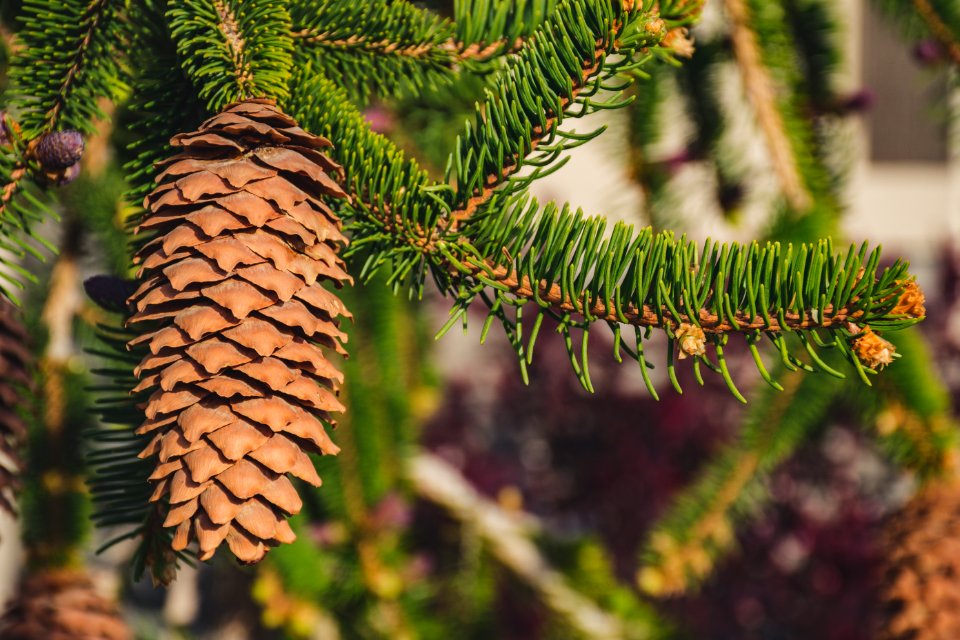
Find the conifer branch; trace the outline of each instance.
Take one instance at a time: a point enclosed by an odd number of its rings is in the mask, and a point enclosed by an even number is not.
[[[251,97],[267,97],[283,100],[289,91],[288,82],[292,69],[291,18],[283,3],[276,0],[180,0],[171,3],[167,13],[171,33],[181,57],[183,69],[197,87],[200,98],[206,101],[208,110],[217,111],[226,104]]]
[[[782,313],[783,324],[779,321],[780,316],[771,315],[769,322],[759,315],[753,315],[745,311],[736,311],[732,316],[714,313],[708,307],[697,310],[694,316],[681,312],[674,316],[670,308],[664,305],[657,309],[649,304],[637,309],[631,303],[617,309],[616,304],[608,304],[600,300],[594,300],[585,292],[577,299],[564,292],[560,284],[539,281],[535,292],[529,276],[519,276],[517,272],[487,260],[469,273],[453,271],[457,277],[482,278],[498,289],[505,289],[518,299],[543,301],[557,314],[575,313],[584,317],[607,322],[623,322],[640,327],[650,327],[674,330],[685,324],[696,324],[706,334],[750,333],[759,330],[773,332],[796,331],[844,327],[848,323],[856,323],[864,317],[866,312],[862,309],[852,311],[846,307],[835,311],[831,305],[825,306],[822,318],[815,309]]]
[[[776,88],[764,63],[756,34],[751,26],[751,15],[747,0],[725,0],[725,6],[731,22],[731,41],[747,96],[755,111],[758,123],[765,137],[774,170],[779,180],[785,197],[792,209],[800,212],[808,210],[813,203],[812,197],[804,183],[780,112],[777,105]]]
[[[94,0],[88,8],[89,21],[86,26],[84,34],[77,48],[72,62],[62,81],[54,103],[46,113],[44,129],[48,131],[55,130],[61,111],[70,98],[74,83],[83,66],[88,61],[88,52],[94,35],[106,17],[106,10],[111,0]]]
[[[942,45],[954,64],[960,65],[960,43],[956,35],[942,18],[933,4],[928,0],[913,0],[916,9],[934,37]]]
[[[14,62],[12,73],[22,112],[20,116],[26,139],[31,140],[42,133],[65,128],[74,128],[86,133],[93,132],[93,120],[104,117],[96,102],[102,98],[115,99],[125,90],[125,74],[118,52],[124,41],[121,28],[122,3],[115,0],[66,0],[56,5],[40,0],[26,0],[22,17],[24,27],[19,34],[21,53]]]

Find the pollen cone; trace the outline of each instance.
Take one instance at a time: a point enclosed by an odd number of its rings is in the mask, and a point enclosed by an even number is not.
[[[881,590],[881,624],[877,638],[881,640],[948,640],[960,638],[960,481],[936,482],[927,487],[890,520],[884,532],[884,567]]]
[[[15,307],[9,303],[0,302],[0,508],[12,515],[16,513],[16,493],[19,486],[20,471],[22,467],[21,449],[26,439],[26,426],[19,412],[24,400],[23,391],[29,385],[28,369],[29,353],[26,346],[26,334]]]
[[[4,614],[0,624],[0,636],[5,640],[132,640],[133,636],[120,616],[116,606],[96,593],[90,580],[84,573],[70,570],[47,570],[34,575],[25,580],[19,593]]]
[[[337,251],[346,243],[339,220],[324,200],[345,195],[335,179],[341,168],[320,151],[331,143],[306,132],[268,100],[249,100],[231,105],[194,132],[176,135],[171,142],[181,152],[163,163],[156,188],[145,200],[146,214],[137,231],[148,240],[137,255],[139,289],[130,297],[131,322],[145,331],[130,344],[147,346],[147,352],[136,372],[141,384],[135,389],[151,391],[140,432],[154,435],[141,457],[156,458],[153,500],[169,503],[164,526],[174,527],[173,548],[180,550],[196,540],[202,559],[209,559],[223,542],[242,563],[258,562],[272,546],[295,539],[286,517],[300,511],[301,502],[289,475],[318,486],[321,482],[307,453],[335,454],[338,450],[324,429],[343,408],[336,395],[343,376],[326,355],[331,350],[342,354],[345,336],[338,328],[340,317],[350,317],[342,302],[323,285],[351,282]]]

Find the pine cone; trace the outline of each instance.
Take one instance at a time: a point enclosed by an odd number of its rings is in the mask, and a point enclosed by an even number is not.
[[[5,640],[132,640],[132,635],[120,616],[116,606],[96,593],[89,578],[81,572],[60,569],[41,572],[26,579],[22,585],[18,595],[4,614],[0,626],[0,636]]]
[[[156,188],[146,199],[141,231],[156,235],[138,254],[140,287],[130,299],[133,323],[153,323],[149,331],[130,343],[150,348],[136,372],[141,381],[136,391],[155,389],[146,406],[146,420],[138,432],[156,434],[140,457],[158,456],[152,499],[170,502],[164,526],[176,527],[172,546],[179,551],[196,539],[202,559],[209,559],[224,541],[241,562],[260,561],[270,547],[296,538],[285,518],[300,511],[302,503],[287,473],[317,486],[321,483],[307,452],[334,454],[339,450],[324,431],[333,413],[345,410],[336,396],[342,376],[320,346],[345,354],[338,318],[350,316],[341,301],[321,284],[351,282],[336,251],[345,241],[338,219],[321,197],[346,195],[328,173],[340,174],[340,168],[319,150],[331,143],[304,131],[267,100],[250,100],[231,105],[192,133],[176,135],[170,143],[183,151],[165,162]]]
[[[876,638],[882,640],[954,640],[960,637],[960,482],[953,481],[932,484],[926,488],[889,522],[884,533],[885,564],[881,587],[882,625]]]
[[[26,346],[26,332],[19,318],[19,311],[11,304],[3,301],[0,305],[0,508],[12,515],[16,513],[16,491],[19,486],[19,478],[22,465],[20,451],[26,440],[27,426],[17,411],[24,401],[23,391],[29,384],[28,366],[29,352]]]

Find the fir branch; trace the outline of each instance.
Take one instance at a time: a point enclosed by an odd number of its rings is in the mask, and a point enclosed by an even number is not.
[[[457,50],[468,51],[482,58],[490,58],[519,50],[523,42],[535,32],[553,14],[559,0],[509,0],[501,2],[491,2],[487,0],[454,0],[454,21],[456,29]]]
[[[457,149],[448,162],[447,181],[457,186],[446,225],[451,231],[477,213],[497,189],[510,193],[520,193],[534,180],[559,168],[563,163],[557,161],[563,152],[587,142],[601,133],[603,129],[587,134],[566,133],[558,130],[566,117],[577,118],[601,109],[619,108],[630,103],[619,99],[620,93],[627,86],[614,78],[642,65],[656,55],[669,55],[656,46],[666,34],[664,23],[653,9],[625,14],[608,3],[591,1],[579,3],[560,1],[551,15],[526,43],[486,92],[486,97],[457,141]],[[538,167],[529,176],[510,179],[526,166]],[[652,49],[656,52],[634,58],[635,51]],[[600,100],[596,95],[606,89],[611,95]]]
[[[130,390],[136,387],[137,379],[133,372],[143,356],[143,348],[127,351],[127,342],[136,334],[125,328],[121,319],[114,315],[96,326],[99,346],[88,350],[88,355],[98,358],[99,366],[90,371],[99,378],[89,390],[96,395],[95,410],[101,421],[84,435],[90,446],[85,455],[92,472],[88,480],[94,506],[93,522],[111,532],[98,553],[130,538],[137,541],[132,572],[137,579],[148,569],[155,584],[168,584],[176,575],[178,562],[188,556],[172,551],[172,534],[164,525],[166,503],[150,501],[153,488],[148,479],[155,469],[156,459],[139,457],[152,439],[152,435],[137,433],[143,418],[142,406],[149,394],[141,391],[131,396]],[[132,290],[128,281],[102,276],[86,282],[87,292],[96,296],[101,305],[107,300],[107,312],[122,309]]]
[[[351,96],[361,103],[369,100],[371,92],[387,98],[419,93],[446,83],[455,75],[457,65],[465,60],[453,45],[453,26],[447,21],[404,0],[380,3],[348,3],[326,0],[319,3],[306,3],[292,7],[293,36],[300,53],[311,60],[317,70],[347,89]]]
[[[659,37],[656,14],[634,14],[636,20],[617,27],[615,14],[604,1],[582,7],[565,1],[538,32],[562,37],[532,37],[508,67],[465,134],[450,166],[456,166],[456,188],[431,184],[421,171],[385,140],[369,131],[357,110],[344,106],[330,82],[311,80],[306,69],[291,108],[307,126],[342,143],[335,152],[345,168],[348,187],[359,196],[343,212],[353,234],[352,255],[365,255],[361,278],[367,277],[388,261],[393,261],[392,285],[411,280],[420,289],[428,269],[443,290],[457,301],[443,333],[464,317],[469,304],[480,299],[490,306],[490,317],[503,323],[525,374],[538,331],[521,340],[522,324],[505,311],[533,302],[538,323],[544,313],[558,317],[574,369],[587,389],[591,388],[588,369],[570,332],[583,328],[582,346],[586,344],[589,323],[604,320],[614,329],[620,358],[620,325],[659,326],[669,333],[669,370],[684,324],[715,345],[717,364],[705,359],[700,348],[694,363],[719,372],[737,397],[723,354],[729,332],[745,333],[752,350],[764,335],[773,342],[787,367],[797,368],[797,360],[788,353],[783,332],[801,334],[804,348],[814,355],[816,344],[837,346],[866,381],[866,371],[846,341],[863,325],[892,329],[917,320],[892,312],[909,277],[902,263],[880,275],[876,269],[879,254],[851,248],[844,257],[834,256],[829,243],[782,248],[778,245],[707,245],[701,250],[688,242],[618,224],[607,238],[604,222],[550,206],[543,211],[520,196],[535,173],[510,184],[510,174],[523,164],[544,131],[556,134],[550,148],[532,157],[545,167],[568,145],[558,129],[565,105],[590,100],[589,93],[572,96],[584,71],[600,67],[591,83],[628,62],[606,62],[617,43],[627,52],[630,32]],[[530,105],[524,95],[554,95],[544,104]],[[645,367],[640,335],[632,355]],[[841,374],[814,358],[815,365],[836,375]],[[566,24],[586,25],[581,32],[565,30]],[[540,65],[555,58],[568,67]],[[504,104],[523,105],[506,114]],[[830,332],[825,344],[818,331]],[[592,134],[572,138],[580,143]]]
[[[517,299],[542,301],[558,315],[572,313],[599,321],[622,322],[640,327],[664,328],[672,331],[685,324],[695,324],[706,334],[752,333],[758,330],[777,333],[788,331],[823,329],[833,329],[861,321],[867,313],[862,309],[852,311],[846,307],[836,310],[830,305],[826,305],[822,316],[814,309],[770,315],[769,323],[763,316],[740,310],[732,314],[716,313],[707,308],[701,308],[692,315],[682,312],[674,315],[669,305],[663,305],[658,308],[648,304],[639,309],[630,304],[621,307],[591,298],[590,293],[582,293],[578,299],[565,294],[561,285],[541,280],[535,292],[529,276],[519,276],[516,271],[489,261],[485,261],[463,276],[486,280],[496,289],[507,291]],[[465,264],[474,264],[469,258]]]
[[[592,389],[584,355],[590,323],[607,322],[613,329],[616,341],[614,352],[618,359],[621,345],[620,324],[664,328],[668,338],[668,366],[674,386],[680,391],[673,369],[674,348],[694,357],[697,372],[701,364],[721,374],[733,394],[743,400],[729,376],[723,351],[730,333],[744,333],[762,374],[771,384],[755,346],[764,335],[774,343],[785,366],[815,369],[791,357],[782,333],[790,331],[798,335],[816,367],[839,377],[843,375],[817,358],[815,346],[838,349],[866,381],[865,369],[848,343],[865,325],[891,329],[915,323],[924,311],[912,308],[906,313],[899,302],[914,288],[902,262],[881,274],[877,269],[879,252],[851,246],[845,255],[835,255],[829,241],[784,247],[776,243],[741,245],[707,243],[702,247],[668,233],[655,234],[648,228],[635,233],[631,226],[618,223],[608,235],[604,218],[589,218],[551,204],[541,211],[536,202],[519,202],[496,216],[487,216],[463,230],[463,237],[438,242],[434,249],[448,261],[451,274],[444,287],[457,301],[443,333],[455,324],[474,300],[483,300],[504,325],[525,373],[537,338],[537,330],[521,341],[520,310],[532,303],[538,322],[544,312],[559,319],[573,366],[587,390]],[[628,353],[645,368],[641,337],[638,331],[636,350]],[[707,342],[715,345],[717,365],[703,359]],[[582,349],[574,346],[570,330],[583,328]],[[517,308],[516,320],[506,315],[509,308]]]
[[[17,102],[21,109],[20,119],[26,137],[31,140],[42,133],[64,128],[74,128],[86,133],[93,133],[93,120],[105,117],[96,102],[102,98],[117,99],[125,89],[125,73],[119,55],[124,43],[121,24],[123,3],[117,0],[64,0],[55,4],[44,0],[26,0],[22,8],[21,20],[24,25],[18,35],[21,46],[12,71]]]
[[[172,36],[182,59],[183,69],[196,85],[200,96],[210,111],[218,111],[228,103],[251,97],[268,97],[281,100],[288,95],[288,82],[293,64],[292,57],[291,19],[284,5],[277,0],[178,0],[170,3],[167,13]]]
[[[763,61],[763,55],[753,29],[750,8],[746,0],[725,0],[725,6],[731,22],[731,41],[746,92],[756,114],[758,123],[765,137],[774,170],[779,180],[785,197],[792,208],[799,213],[808,210],[814,201],[803,180],[779,109],[775,86]]]
[[[960,38],[941,16],[933,2],[929,0],[912,0],[918,13],[929,29],[930,33],[938,40],[955,64],[960,65]]]
[[[32,232],[39,223],[50,215],[49,201],[33,181],[31,168],[25,157],[25,143],[18,137],[16,126],[7,118],[2,126],[13,135],[12,145],[0,149],[0,219],[0,267],[0,293],[15,303],[20,303],[14,290],[23,288],[25,282],[36,282],[36,276],[19,264],[27,254],[43,261],[44,255],[40,248],[54,253],[57,248]]]

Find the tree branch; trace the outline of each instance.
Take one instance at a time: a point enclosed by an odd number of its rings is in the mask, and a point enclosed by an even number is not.
[[[479,494],[461,474],[441,459],[429,453],[419,453],[410,460],[408,474],[418,495],[446,509],[453,517],[473,527],[487,544],[495,557],[533,589],[544,603],[587,637],[602,640],[622,639],[627,635],[621,621],[600,608],[569,585],[562,575],[552,568],[529,538],[529,526]]]
[[[46,131],[51,131],[55,129],[59,115],[70,96],[71,88],[76,77],[82,69],[93,37],[104,17],[106,8],[111,0],[93,0],[89,6],[87,12],[91,17],[85,33],[76,52],[73,62],[65,75],[53,106],[47,112],[44,118]]]
[[[559,314],[574,313],[604,321],[619,323],[624,316],[630,324],[643,327],[662,327],[656,308],[646,305],[639,309],[632,305],[627,305],[619,310],[613,304],[589,300],[587,295],[575,299],[563,294],[559,284],[548,285],[543,282],[538,283],[535,294],[533,284],[526,276],[519,277],[515,271],[488,261],[481,266],[473,265],[476,270],[468,275],[456,270],[450,271],[457,277],[475,277],[482,276],[508,289],[517,298],[532,300],[538,298],[549,303],[551,308]],[[761,316],[753,316],[741,311],[735,312],[736,326],[728,321],[721,321],[717,315],[705,309],[700,309],[697,320],[704,333],[715,334],[761,330],[773,332],[825,328],[836,328],[857,320],[863,315],[863,311],[850,312],[846,307],[835,311],[831,304],[824,308],[824,316],[818,320],[814,311],[805,310],[801,313],[788,312],[784,314],[785,324],[781,324],[771,313],[770,324]],[[692,323],[689,315],[682,313],[675,317],[665,305],[660,311],[667,329],[675,329],[681,324]]]
[[[314,28],[304,28],[291,34],[294,39],[304,43],[333,49],[360,50],[373,55],[389,55],[419,59],[428,57],[432,54],[438,57],[449,57],[450,67],[460,62],[480,62],[487,61],[498,55],[515,53],[522,47],[524,40],[519,38],[505,51],[507,43],[504,39],[487,44],[479,43],[466,44],[457,42],[453,37],[441,44],[426,42],[404,45],[385,39],[373,41],[361,35],[353,35],[347,38],[338,38],[327,32]]]
[[[218,24],[220,30],[226,41],[234,67],[237,83],[241,97],[254,97],[250,91],[250,85],[253,79],[249,64],[245,58],[245,41],[242,35],[236,18],[228,5],[222,0],[215,0],[214,5],[219,19]]]
[[[750,11],[746,0],[724,0],[732,25],[731,37],[734,53],[748,99],[752,103],[760,127],[766,140],[773,167],[789,205],[796,211],[806,211],[812,204],[812,198],[803,181],[777,103],[776,91],[768,71],[764,65],[756,34],[751,27]]]

